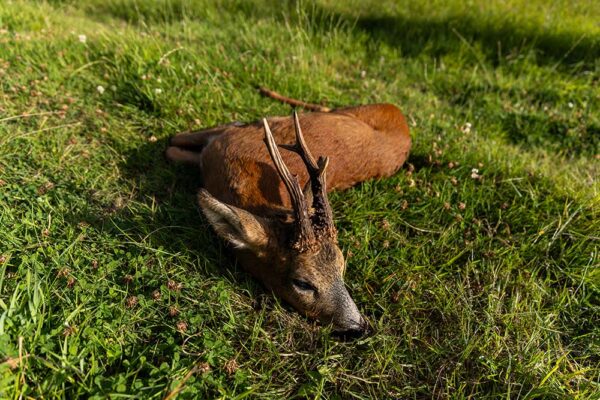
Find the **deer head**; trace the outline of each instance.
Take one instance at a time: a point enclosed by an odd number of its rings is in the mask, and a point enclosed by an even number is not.
[[[303,191],[296,176],[292,174],[284,163],[267,121],[263,119],[266,144],[273,163],[291,198],[293,218],[289,221],[263,217],[221,202],[213,197],[205,190],[199,191],[199,202],[205,215],[217,233],[236,248],[238,259],[252,273],[277,295],[284,299],[303,315],[333,324],[335,331],[347,335],[355,336],[364,333],[366,324],[344,285],[345,260],[337,242],[337,235],[326,190],[326,170],[329,158],[321,157],[316,161],[309,151],[303,137],[297,114],[293,114],[297,142],[293,145],[280,145],[285,149],[295,152],[301,157],[307,169],[310,178]]]

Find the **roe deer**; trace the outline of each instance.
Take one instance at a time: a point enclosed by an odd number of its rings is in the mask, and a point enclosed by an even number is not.
[[[201,131],[176,135],[172,138],[166,154],[170,160],[187,162],[200,168],[204,188],[199,191],[198,200],[203,213],[218,235],[231,244],[242,266],[275,293],[305,315],[333,325],[336,332],[355,337],[365,332],[366,323],[344,285],[345,260],[339,247],[331,209],[327,197],[327,190],[347,188],[370,178],[390,176],[399,169],[407,157],[411,142],[407,124],[399,109],[389,104],[376,104],[298,115],[294,111],[293,118],[276,117],[246,125],[235,123]],[[315,160],[308,148],[322,156]],[[281,154],[276,143],[286,151]]]

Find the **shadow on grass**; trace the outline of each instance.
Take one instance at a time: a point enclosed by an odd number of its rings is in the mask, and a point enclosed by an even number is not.
[[[527,148],[540,147],[549,148],[565,154],[581,154],[592,156],[597,153],[600,148],[600,127],[593,124],[576,125],[560,119],[554,119],[544,115],[528,113],[509,112],[502,119],[502,127],[511,143],[519,144]]]
[[[350,34],[365,34],[376,43],[384,43],[398,48],[404,57],[418,57],[422,55],[437,57],[460,51],[465,42],[478,47],[486,59],[494,65],[506,59],[524,58],[533,55],[536,64],[570,68],[575,64],[581,64],[586,68],[592,68],[600,55],[600,39],[595,36],[584,36],[568,32],[556,32],[531,23],[515,23],[508,13],[504,19],[488,19],[474,15],[456,14],[443,17],[408,17],[400,15],[377,15],[373,13],[358,16],[334,11],[324,6],[312,3],[299,13],[297,1],[274,1],[266,0],[258,2],[226,2],[221,5],[232,16],[256,20],[273,19],[280,24],[284,19],[304,29],[308,20],[311,29],[321,33],[344,26]],[[158,6],[152,2],[106,2],[89,4],[86,9],[91,16],[112,18],[139,26],[160,23],[170,24],[185,20],[205,21],[210,18],[204,8],[179,0],[159,1]]]
[[[470,16],[461,15],[440,19],[424,18],[408,18],[401,16],[363,16],[356,19],[356,28],[369,34],[371,38],[399,48],[404,56],[416,57],[422,54],[437,57],[457,51],[465,41],[471,44],[480,44],[481,50],[488,61],[495,65],[501,62],[500,58],[521,57],[531,51],[535,54],[535,59],[538,64],[582,63],[591,67],[600,55],[600,41],[595,38],[577,36],[569,33],[555,33],[513,23],[507,19],[498,24],[487,23]],[[339,15],[339,18],[351,21],[352,17]]]
[[[526,95],[515,93],[516,89],[509,91],[496,84],[473,83],[459,78],[451,81],[447,79],[440,79],[432,86],[432,90],[440,97],[446,99],[455,109],[469,113],[474,109],[482,110],[485,125],[498,127],[507,141],[528,150],[535,148],[543,148],[558,153],[593,157],[600,149],[600,127],[588,117],[575,117],[575,112],[556,113],[552,111],[542,111],[541,106],[547,104],[554,108],[561,108],[560,100],[567,104],[568,98],[561,98],[555,89],[535,86],[528,87]],[[521,96],[531,103],[538,105],[538,110],[505,109],[501,102],[511,100],[516,103]]]
[[[136,207],[135,215],[127,210],[116,211],[110,218],[117,232],[129,232],[143,245],[147,245],[154,249],[163,249],[176,258],[181,256],[189,266],[191,274],[209,279],[225,278],[248,293],[256,302],[257,307],[269,306],[273,303],[265,300],[266,291],[244,271],[237,266],[237,262],[231,251],[214,233],[199,208],[196,198],[197,189],[202,185],[199,171],[193,167],[177,165],[166,160],[163,153],[167,146],[167,139],[153,143],[149,142],[130,150],[125,156],[121,168],[124,178],[130,181],[136,192],[134,200],[143,203],[146,207]]]
[[[162,247],[173,254],[191,250],[198,254],[206,254],[210,256],[218,256],[220,245],[200,211],[196,201],[196,193],[201,184],[199,173],[192,168],[172,164],[165,159],[164,154],[167,144],[166,140],[154,143],[149,142],[130,150],[123,159],[127,160],[121,166],[124,178],[130,181],[136,190],[136,200],[147,205],[156,205],[156,212],[147,211],[144,229],[155,232],[152,236],[152,247]],[[114,220],[121,230],[136,229],[136,223],[125,214],[124,218]]]

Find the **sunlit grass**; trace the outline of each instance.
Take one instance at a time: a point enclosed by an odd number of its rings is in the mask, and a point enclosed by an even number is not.
[[[157,1],[3,2],[0,11],[0,398],[138,397],[223,398],[594,398],[600,391],[599,217],[600,129],[600,29],[597,22],[600,11],[592,2],[414,2],[403,7],[393,2]],[[335,341],[328,330],[297,315],[244,273],[209,229],[195,205],[195,171],[166,164],[161,155],[168,137],[182,130],[288,113],[288,107],[258,95],[259,84],[294,97],[335,107],[372,102],[393,102],[409,116],[414,145],[409,165],[390,179],[370,182],[331,197],[342,246],[348,258],[347,285],[375,331],[370,337],[348,343]]]

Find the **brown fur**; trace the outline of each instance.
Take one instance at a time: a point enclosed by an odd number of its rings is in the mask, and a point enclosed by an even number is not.
[[[300,115],[300,122],[307,145],[316,156],[324,155],[330,158],[327,173],[328,191],[345,189],[368,179],[390,176],[400,168],[408,156],[411,143],[408,127],[404,117],[398,108],[389,104],[380,104],[339,109],[329,113],[314,112]],[[202,172],[205,188],[214,196],[224,202],[259,214],[277,206],[290,207],[289,196],[272,163],[263,140],[264,135],[262,125],[258,122],[242,126],[228,125],[204,131],[173,137],[171,144],[180,148],[189,148],[207,143],[197,160]],[[294,143],[294,131],[291,117],[274,117],[267,119],[277,142],[281,144]],[[282,150],[282,158],[292,173],[298,175],[303,186],[309,177],[300,157],[290,151]]]

